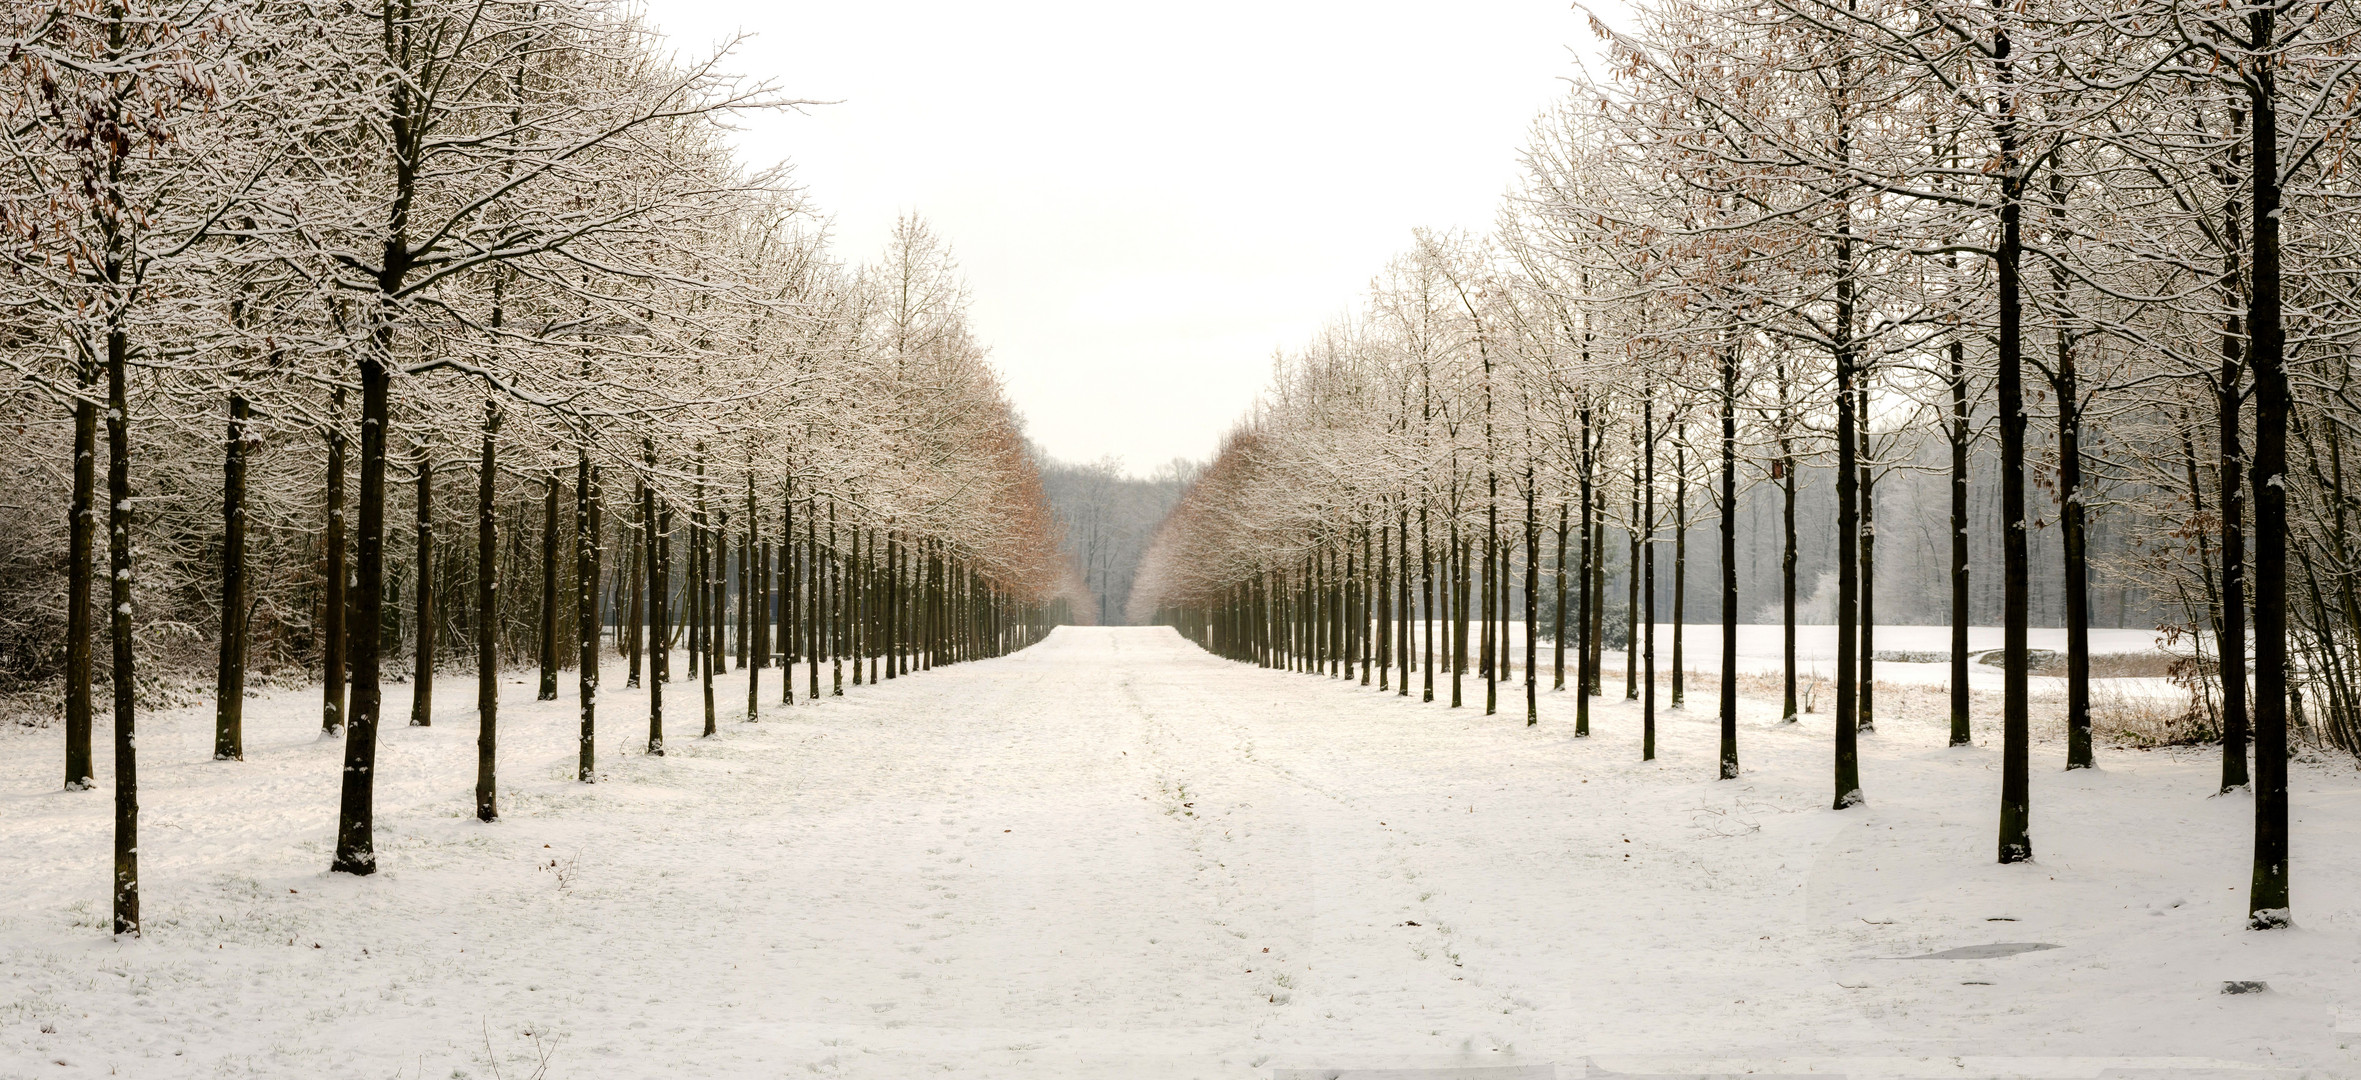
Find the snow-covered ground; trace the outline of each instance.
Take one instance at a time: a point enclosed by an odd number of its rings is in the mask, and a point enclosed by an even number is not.
[[[2361,1076],[2361,781],[2346,762],[2300,763],[2294,773],[2294,931],[2243,931],[2252,802],[2211,796],[2219,764],[2208,751],[2102,751],[2100,770],[2064,775],[2058,746],[2036,748],[2034,864],[1994,865],[1997,751],[1944,748],[1940,722],[1889,702],[1863,750],[1868,806],[1832,812],[1826,716],[1780,727],[1774,701],[1747,700],[1740,781],[1714,781],[1715,729],[1705,688],[1660,721],[1661,757],[1640,762],[1636,706],[1599,700],[1592,739],[1571,738],[1571,697],[1551,694],[1539,726],[1210,658],[1163,629],[1065,628],[1034,649],[736,720],[740,676],[721,679],[721,734],[698,740],[687,684],[672,684],[669,756],[643,756],[644,697],[611,672],[602,703],[601,784],[574,783],[572,702],[533,703],[524,675],[506,681],[501,823],[474,822],[472,685],[457,676],[439,686],[437,726],[384,730],[378,800],[383,872],[367,880],[327,874],[340,744],[318,739],[313,695],[287,692],[250,703],[247,762],[213,763],[205,707],[142,719],[144,940],[112,941],[104,932],[109,796],[55,791],[57,731],[0,735],[0,1076],[673,1077],[677,1076],[1300,1077],[1349,1068],[1530,1066],[1520,1077],[1767,1072],[1862,1077]],[[1912,959],[1995,942],[2058,946],[1998,959]],[[2222,995],[2224,980],[2267,980],[2268,993]]]
[[[1878,625],[1873,638],[1874,652],[1940,655],[1936,662],[1914,662],[1886,659],[1875,661],[1874,674],[1879,681],[1935,686],[1949,685],[1951,632],[1947,625]],[[1737,669],[1748,674],[1777,674],[1783,665],[1783,628],[1776,624],[1740,624],[1737,629]],[[1837,628],[1826,625],[1799,625],[1797,661],[1801,674],[1834,678]],[[1682,669],[1700,673],[1718,673],[1720,666],[1720,625],[1691,623],[1682,628]],[[2161,655],[2157,634],[2149,630],[2094,628],[2090,633],[2094,656]],[[1969,649],[1972,657],[2002,648],[2002,627],[1969,627]],[[2028,631],[2028,648],[2063,653],[2067,646],[2063,628],[2034,628]],[[1970,686],[1976,690],[2002,688],[2002,667],[1971,662]],[[1671,673],[1674,626],[1657,624],[1656,657],[1660,673]],[[1525,625],[1520,619],[1509,623],[1513,664],[1521,664]],[[1619,647],[1605,650],[1604,665],[1610,671],[1621,672],[1624,656]],[[2031,681],[2035,691],[2064,687],[2063,677],[2034,676]],[[1551,641],[1545,636],[1538,644],[1538,656],[1545,671],[1551,663]],[[1607,644],[1621,646],[1620,636]]]

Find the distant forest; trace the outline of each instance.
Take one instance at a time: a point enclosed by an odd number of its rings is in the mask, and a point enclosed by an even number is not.
[[[1137,566],[1156,530],[1203,466],[1182,458],[1168,462],[1145,479],[1130,476],[1113,456],[1086,464],[1055,461],[1035,446],[1033,451],[1068,558],[1085,583],[1099,624],[1122,623]],[[1938,437],[1907,431],[1872,435],[1880,467],[1873,491],[1873,618],[1887,625],[1943,625],[1948,618],[1948,538],[1940,532],[1948,503],[1948,447]],[[2099,627],[2150,628],[2172,619],[2177,611],[2157,603],[2144,586],[2150,575],[2140,543],[2110,506],[2103,481],[2091,503],[2092,624]],[[1683,619],[1699,623],[1719,622],[1717,512],[1703,484],[1690,484],[1687,519],[1689,545],[1678,545],[1669,507],[1659,539],[1658,612],[1668,622],[1675,607],[1675,550],[1686,547],[1686,596],[1680,599]],[[1738,539],[1740,622],[1779,623],[1781,508],[1775,485],[1757,476],[1757,489],[1741,492]],[[1827,466],[1806,464],[1798,468],[1798,620],[1806,624],[1833,623],[1835,535],[1824,523],[1833,518],[1833,473]],[[1971,619],[1980,625],[1998,625],[2001,599],[1996,531],[1998,486],[1992,457],[1980,452],[1970,459]],[[2053,493],[2036,491],[2030,501],[2029,553],[2036,567],[2054,569],[2062,560]],[[1611,525],[1608,531],[1608,622],[1620,626],[1625,620],[1629,538]],[[2035,625],[2063,625],[2063,591],[2054,572],[2031,575],[2030,615]],[[1552,625],[1555,588],[1546,577],[1539,602],[1544,626]],[[1554,569],[1554,531],[1545,530],[1544,559]],[[1511,582],[1512,610],[1522,610],[1521,582]]]
[[[1874,536],[1869,591],[1877,624],[1946,625],[1949,618],[1949,449],[1938,433],[1906,430],[1869,435],[1876,468],[1868,534]],[[2116,508],[2115,495],[2154,497],[2143,485],[2098,479],[2088,482],[2091,625],[2098,627],[2148,628],[2186,617],[2177,606],[2158,604],[2150,591],[2156,554],[2135,533],[2133,513]],[[1739,622],[1780,622],[1782,510],[1777,483],[1757,474],[1752,488],[1741,486],[1737,538]],[[1834,472],[1826,463],[1803,463],[1797,468],[1798,620],[1809,625],[1835,622]],[[1998,625],[2002,619],[1996,460],[1985,443],[1972,454],[1969,468],[1970,621],[1978,625]],[[2054,490],[2029,484],[2029,621],[2036,626],[2064,625],[2063,555]],[[1718,512],[1703,483],[1687,484],[1686,593],[1681,608],[1685,622],[1719,622]],[[1605,598],[1610,620],[1620,622],[1626,595],[1630,539],[1610,519],[1607,535],[1609,585]],[[1670,622],[1674,608],[1675,533],[1667,509],[1658,554],[1658,618]],[[1545,577],[1540,605],[1548,613],[1555,591]],[[1554,532],[1544,531],[1545,560],[1554,557]],[[2143,512],[2141,528],[2156,528]]]
[[[1139,561],[1158,528],[1201,469],[1201,464],[1184,458],[1171,459],[1143,479],[1128,475],[1120,459],[1110,456],[1088,463],[1060,463],[1034,445],[1032,452],[1053,513],[1062,531],[1063,548],[1094,602],[1095,624],[1121,623]]]

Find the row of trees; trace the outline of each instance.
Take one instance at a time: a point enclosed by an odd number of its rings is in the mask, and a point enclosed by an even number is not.
[[[1679,579],[1692,507],[1719,518],[1721,776],[1736,776],[1737,533],[1742,500],[1780,504],[1787,718],[1796,717],[1797,535],[1834,528],[1834,806],[1862,801],[1857,734],[1871,727],[1881,477],[1912,463],[1949,474],[1952,742],[1970,741],[1971,532],[1989,528],[2002,586],[2000,862],[2030,859],[2029,598],[2036,573],[2058,575],[2066,634],[2066,768],[2090,767],[2093,519],[2126,538],[2104,568],[2191,651],[2185,670],[2222,735],[2223,787],[2256,791],[2251,926],[2287,925],[2287,772],[2291,733],[2361,751],[2361,573],[2343,443],[2361,431],[2353,381],[2349,148],[2361,22],[2347,3],[2210,0],[1988,4],[1963,0],[1656,0],[1612,44],[1612,78],[1587,82],[1537,122],[1493,236],[1424,236],[1379,279],[1366,310],[1300,353],[1164,526],[1132,602],[1226,655],[1280,664],[1374,665],[1378,676],[1447,673],[1458,705],[1471,620],[1489,708],[1508,666],[1511,583],[1521,579],[1525,624],[1539,630],[1543,572],[1552,577],[1556,686],[1576,651],[1576,734],[1588,734],[1612,556],[1625,561],[1626,694],[1643,697],[1643,757],[1654,754],[1656,623],[1686,614],[1656,610],[1663,536]],[[1798,478],[1815,467],[1834,480],[1834,520],[1798,521]],[[1970,482],[1986,456],[2000,492],[1988,523],[1971,515]],[[2037,570],[2028,537],[2054,524],[2058,562]],[[1536,645],[1524,646],[1527,723],[1536,720]]]
[[[498,669],[538,651],[541,698],[557,698],[559,668],[577,669],[582,780],[593,780],[601,637],[610,626],[636,685],[647,657],[650,754],[663,752],[663,688],[676,642],[702,686],[705,733],[716,730],[712,677],[727,664],[733,598],[740,667],[802,662],[807,696],[842,692],[845,664],[872,679],[1028,645],[1078,592],[1016,417],[966,327],[966,294],[947,248],[917,219],[903,220],[876,261],[851,267],[830,254],[825,228],[782,172],[745,172],[723,138],[732,115],[801,104],[704,63],[679,63],[629,11],[588,0],[61,0],[0,15],[0,311],[0,422],[9,426],[4,689],[56,685],[68,788],[93,786],[94,690],[111,690],[115,793],[114,931],[139,931],[135,719],[202,657],[214,671],[217,758],[243,758],[242,705],[250,670],[323,673],[322,728],[346,741],[335,870],[374,871],[372,791],[382,694],[407,636],[413,725],[433,721],[432,677],[454,651],[479,672],[478,816],[493,819]],[[438,531],[459,504],[472,528]]]

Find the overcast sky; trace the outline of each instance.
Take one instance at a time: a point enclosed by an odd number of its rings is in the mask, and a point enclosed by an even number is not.
[[[844,256],[871,258],[899,212],[920,212],[953,244],[974,290],[973,322],[1036,440],[1064,460],[1115,455],[1140,474],[1175,456],[1206,458],[1268,379],[1273,350],[1301,345],[1327,320],[1351,308],[1383,261],[1406,246],[1413,226],[1489,228],[1531,116],[1564,91],[1576,48],[1591,51],[1587,23],[1562,0],[1452,0],[1426,3],[1324,0],[1204,0],[1184,5],[1041,2],[661,0],[649,12],[684,54],[699,54],[739,31],[751,34],[729,66],[796,96],[842,103],[747,121],[740,152],[754,164],[788,160],[818,206],[833,216]]]

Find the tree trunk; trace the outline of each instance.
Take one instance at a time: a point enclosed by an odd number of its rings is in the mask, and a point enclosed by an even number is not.
[[[721,616],[714,601],[719,576],[713,565],[718,547],[716,530],[711,526],[714,519],[708,512],[703,481],[704,461],[698,463],[698,483],[696,493],[696,522],[693,529],[696,540],[695,560],[698,576],[690,587],[698,594],[699,617],[692,629],[692,651],[703,654],[696,670],[702,691],[704,710],[704,726],[701,736],[710,738],[717,729],[713,679],[719,651],[715,646]]]
[[[2285,365],[2281,302],[2279,219],[2281,205],[2274,59],[2258,63],[2248,73],[2252,136],[2253,243],[2251,335],[2257,433],[2253,470],[2256,533],[2255,578],[2254,779],[2256,815],[2249,925],[2256,930],[2282,928],[2292,924],[2289,908],[2287,738],[2290,690],[2287,623],[2287,543],[2286,440],[2293,400]],[[2275,10],[2265,6],[2250,14],[2253,41],[2275,44]]]
[[[778,541],[778,559],[776,649],[781,670],[782,704],[793,704],[797,665],[801,662],[804,643],[801,610],[802,569],[797,545],[795,505],[792,477],[783,483],[782,494],[781,532]]]
[[[1473,543],[1460,537],[1458,517],[1455,513],[1450,529],[1453,562],[1452,633],[1452,708],[1463,707],[1463,684],[1469,661],[1469,643],[1467,639],[1471,577],[1468,558]]]
[[[578,651],[577,689],[579,718],[577,780],[584,783],[595,782],[595,723],[599,669],[598,645],[600,617],[597,609],[599,572],[599,531],[598,483],[586,447],[578,450],[576,469],[575,559],[576,577],[576,632]]]
[[[73,495],[69,508],[69,539],[68,620],[64,704],[66,732],[64,789],[88,790],[94,787],[92,610],[96,516],[93,504],[96,496],[95,457],[98,410],[93,400],[99,367],[83,352],[76,367],[80,392],[74,407]],[[342,721],[336,709],[341,696],[332,694],[329,730],[336,730]],[[330,653],[332,663],[339,658],[340,649]],[[331,589],[332,605],[341,590]],[[332,545],[341,534],[331,529]]]
[[[1657,581],[1656,577],[1655,498],[1655,426],[1653,393],[1650,389],[1643,398],[1642,512],[1637,524],[1645,580],[1642,588],[1644,608],[1633,612],[1635,623],[1645,621],[1642,643],[1644,672],[1641,676],[1643,711],[1643,762],[1655,759],[1656,683],[1655,625]]]
[[[808,677],[807,699],[816,702],[821,695],[820,665],[825,624],[825,577],[822,551],[817,534],[817,499],[807,501],[806,511],[805,569],[809,580],[804,615]]]
[[[1736,501],[1737,451],[1736,403],[1738,379],[1738,347],[1733,341],[1721,348],[1721,422],[1722,468],[1720,503],[1721,622],[1719,699],[1720,727],[1720,779],[1735,779],[1739,772],[1737,740],[1737,663],[1736,640],[1739,602],[1736,539],[1738,508]]]
[[[1955,336],[1949,345],[1951,406],[1951,422],[1948,427],[1951,456],[1951,685],[1949,695],[1951,722],[1950,746],[1972,745],[1968,630],[1971,618],[1968,523],[1970,412],[1963,342]]]
[[[2013,67],[2007,34],[1996,33],[1993,56],[2003,95],[1997,138],[2000,160],[2000,240],[1996,258],[1998,318],[1996,392],[2001,434],[2001,520],[2003,563],[2004,680],[2002,782],[1998,861],[2005,864],[2032,859],[2029,831],[2029,719],[2027,629],[2029,599],[2024,466],[2026,424],[2022,391],[2021,226],[2023,184],[2016,157]],[[2005,11],[2005,0],[1992,0],[1996,10]]]
[[[1797,466],[1786,408],[1783,401],[1781,416],[1779,472],[1781,481],[1783,542],[1781,564],[1783,636],[1783,698],[1782,719],[1784,723],[1799,723],[1797,643],[1798,634],[1797,577],[1799,562],[1799,543],[1797,517]],[[1783,397],[1786,392],[1785,369],[1783,360],[1780,375]]]
[[[2090,710],[2090,611],[2088,577],[2088,539],[2080,458],[2079,393],[2070,344],[2061,341],[2054,389],[2058,396],[2059,473],[2068,665],[2067,688],[2067,770],[2095,767]]]
[[[1639,700],[1639,630],[1641,619],[1640,595],[1642,559],[1641,491],[1642,485],[1639,446],[1635,441],[1628,522],[1629,551],[1626,572],[1626,624],[1624,645],[1626,700]]]
[[[619,523],[619,529],[625,529],[630,555],[629,565],[630,575],[628,606],[623,629],[628,636],[627,689],[642,686],[643,647],[642,637],[647,625],[648,580],[647,565],[654,551],[645,538],[650,532],[643,517],[636,528],[627,528]],[[644,476],[637,480],[631,504],[635,513],[645,514],[647,484]]]
[[[341,733],[347,716],[348,614],[346,550],[346,520],[344,502],[347,443],[342,424],[345,390],[340,386],[333,392],[327,444],[326,519],[324,585],[323,697],[322,732],[325,737]]]
[[[130,455],[127,410],[128,341],[123,330],[110,328],[107,337],[108,406],[106,412],[108,447],[111,672],[114,738],[115,823],[112,927],[114,934],[141,934],[138,882],[137,804],[135,717],[135,643],[133,638]]]
[[[848,637],[848,614],[845,593],[849,568],[839,547],[836,507],[832,496],[829,506],[829,532],[827,558],[829,649],[831,664],[831,696],[842,696],[844,691],[844,655]]]
[[[386,439],[390,408],[391,328],[380,324],[373,345],[359,359],[362,395],[359,485],[360,521],[356,539],[355,582],[349,639],[352,665],[351,704],[345,729],[346,747],[340,795],[339,834],[331,871],[367,876],[376,870],[373,842],[373,781],[377,726],[380,720],[384,561],[384,514]]]
[[[643,485],[641,492],[641,515],[644,534],[643,543],[650,556],[647,563],[645,588],[648,599],[650,666],[648,731],[645,753],[656,757],[664,755],[664,666],[662,659],[669,651],[669,590],[671,571],[668,546],[662,538],[670,533],[671,513],[669,507],[659,511],[653,486]],[[646,463],[652,474],[655,463],[653,447],[643,444]]]
[[[752,491],[752,476],[750,468],[748,479],[749,488],[747,517],[737,534],[737,564],[735,576],[728,579],[735,582],[737,594],[737,639],[734,646],[736,667],[740,670],[747,670],[751,662],[753,589],[752,585],[754,537],[758,529],[757,508]]]
[[[1581,636],[1577,655],[1576,688],[1576,738],[1587,738],[1590,733],[1590,699],[1599,692],[1596,656],[1599,635],[1596,584],[1604,551],[1597,534],[1598,517],[1594,489],[1595,456],[1589,404],[1586,400],[1580,412],[1580,437],[1583,443],[1578,480],[1578,497],[1581,503],[1579,565],[1578,631]]]
[[[1857,412],[1862,427],[1860,438],[1864,462],[1859,469],[1858,494],[1860,520],[1859,547],[1860,556],[1858,708],[1855,727],[1859,731],[1874,731],[1874,616],[1875,572],[1874,466],[1868,463],[1870,440],[1866,428],[1868,417],[1868,395],[1864,386]]]
[[[422,443],[419,449],[415,490],[414,647],[413,699],[409,724],[413,726],[430,726],[431,719],[435,648],[434,580],[432,571],[433,533],[431,516],[433,471],[430,448]]]
[[[2240,422],[2244,393],[2241,387],[2244,364],[2245,328],[2238,312],[2248,298],[2243,291],[2238,241],[2243,229],[2234,180],[2222,215],[2229,240],[2222,273],[2229,312],[2222,335],[2222,363],[2215,387],[2219,484],[2221,491],[2221,599],[2216,652],[2223,698],[2223,771],[2220,791],[2226,792],[2250,783],[2247,755],[2249,728],[2247,669],[2246,511],[2244,458]],[[2233,146],[2240,126],[2238,113],[2233,112]],[[2240,157],[2233,149],[2230,168],[2234,174]]]
[[[2087,565],[2087,533],[2080,454],[2080,388],[2075,367],[2075,339],[2065,321],[2069,295],[2065,268],[2053,262],[2050,272],[2059,313],[2054,329],[2055,367],[2049,374],[2057,401],[2059,498],[2063,570],[2062,585],[2067,641],[2067,770],[2094,767],[2090,717],[2089,592]],[[2049,172],[2049,193],[2054,235],[2061,244],[2066,240],[2064,182],[2053,159]]]
[[[1686,667],[1684,651],[1685,631],[1687,499],[1686,420],[1684,415],[1674,443],[1675,462],[1674,523],[1672,597],[1672,642],[1670,699],[1672,709],[1685,708]]]
[[[1409,548],[1408,509],[1405,492],[1405,501],[1397,506],[1396,538],[1397,542],[1396,606],[1398,614],[1398,634],[1397,653],[1400,669],[1396,695],[1406,697],[1410,691],[1410,676],[1415,665],[1415,650],[1413,609],[1414,601],[1412,578],[1408,564]]]
[[[1431,703],[1435,697],[1435,606],[1437,597],[1435,585],[1434,561],[1430,537],[1428,508],[1422,498],[1419,514],[1420,530],[1422,596],[1421,619],[1423,628],[1424,654],[1422,667],[1423,701]]]
[[[1540,551],[1540,529],[1536,503],[1536,479],[1532,462],[1528,459],[1524,484],[1526,570],[1524,588],[1524,680],[1528,727],[1538,723],[1537,641]]]
[[[557,681],[558,659],[558,608],[559,514],[559,477],[554,471],[544,479],[544,518],[541,561],[542,599],[540,626],[540,655],[537,700],[556,700],[558,693]]]
[[[215,760],[243,760],[242,721],[247,643],[246,611],[248,588],[245,544],[246,426],[249,415],[248,403],[241,393],[231,393],[224,456],[221,628],[216,691]]]
[[[1857,375],[1853,341],[1855,285],[1849,206],[1841,210],[1847,217],[1839,227],[1836,252],[1835,317],[1837,326],[1833,356],[1836,377],[1838,462],[1837,467],[1838,518],[1837,535],[1839,582],[1835,699],[1834,808],[1843,809],[1862,802],[1857,751],[1857,675],[1860,584],[1858,540],[1861,526],[1858,484],[1860,467]]]
[[[1561,498],[1557,525],[1555,530],[1556,548],[1553,569],[1554,601],[1552,614],[1553,620],[1553,692],[1565,689],[1566,571],[1567,539],[1569,523],[1569,507]]]
[[[1391,527],[1379,516],[1377,528],[1377,567],[1376,598],[1378,687],[1381,692],[1392,690],[1391,664],[1394,645],[1393,613],[1394,568],[1391,556]]]
[[[501,403],[495,398],[487,402],[480,444],[477,514],[477,569],[476,610],[479,731],[475,796],[477,817],[486,823],[497,820],[496,777],[499,600],[498,583],[497,516],[495,506],[496,472],[496,440],[502,417]]]
[[[2222,589],[2220,632],[2216,650],[2223,696],[2223,765],[2220,791],[2230,791],[2251,783],[2247,757],[2249,730],[2247,654],[2248,650],[2244,456],[2240,426],[2241,399],[2236,359],[2225,362],[2225,379],[2218,395],[2219,465],[2222,552],[2220,558]]]
[[[768,623],[768,542],[759,542],[761,522],[753,469],[749,462],[746,502],[746,518],[741,546],[740,667],[747,672],[747,695],[746,722],[756,721],[759,714],[759,672],[767,663],[767,643],[763,632]]]

